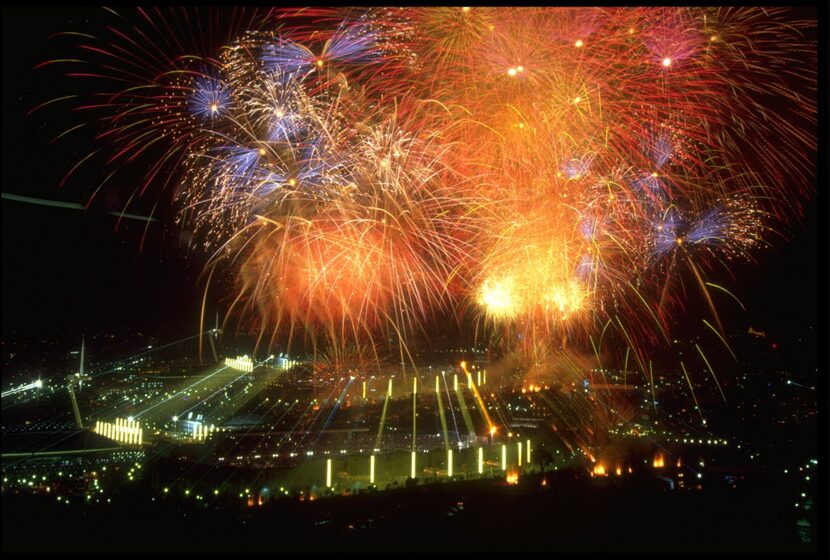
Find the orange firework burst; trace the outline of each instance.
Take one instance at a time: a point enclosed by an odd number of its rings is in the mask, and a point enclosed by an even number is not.
[[[435,8],[284,8],[251,18],[244,33],[237,28],[211,51],[164,53],[145,47],[152,60],[143,68],[129,45],[143,43],[112,27],[101,37],[83,35],[82,52],[102,59],[100,77],[117,84],[104,103],[93,104],[109,128],[98,139],[114,141],[108,163],[159,153],[141,187],[177,180],[181,219],[213,253],[212,267],[226,262],[238,285],[233,306],[270,343],[299,338],[334,347],[393,340],[402,348],[442,312],[483,316],[492,336],[510,332],[504,343],[547,354],[570,339],[588,343],[598,359],[611,344],[646,376],[649,348],[669,340],[674,313],[687,310],[689,280],[703,297],[707,328],[726,342],[717,311],[719,298],[733,294],[708,277],[738,259],[750,260],[775,226],[799,215],[804,197],[813,191],[812,159],[815,152],[815,21],[798,19],[785,9],[721,8]],[[137,36],[167,25],[172,13],[138,11]],[[75,57],[60,64],[89,64]]]

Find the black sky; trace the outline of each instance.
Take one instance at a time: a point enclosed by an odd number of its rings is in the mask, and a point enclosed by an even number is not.
[[[196,286],[200,263],[191,264],[195,256],[179,248],[179,235],[165,211],[161,222],[151,223],[126,219],[120,222],[108,212],[122,208],[135,187],[125,176],[96,199],[87,212],[26,204],[3,199],[3,335],[16,331],[34,335],[53,335],[71,331],[146,330],[169,336],[194,330],[198,324],[199,291]],[[61,57],[59,42],[49,36],[101,9],[39,9],[3,8],[3,192],[83,204],[100,179],[99,175],[80,173],[60,188],[60,180],[74,162],[94,148],[91,139],[82,135],[69,142],[47,143],[64,128],[59,112],[25,117],[27,110],[49,98],[56,73],[33,71],[34,66],[45,59]],[[158,198],[148,196],[132,202],[128,212],[147,215]]]

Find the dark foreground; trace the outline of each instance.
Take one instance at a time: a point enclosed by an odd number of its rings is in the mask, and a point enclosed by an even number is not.
[[[137,487],[108,505],[61,505],[45,497],[3,495],[3,551],[159,551],[376,552],[420,551],[675,552],[816,552],[815,526],[799,532],[797,514],[787,507],[788,491],[763,476],[738,488],[711,482],[699,490],[670,490],[665,482],[653,477],[589,478],[574,472],[546,474],[546,484],[542,486],[542,475],[526,476],[516,487],[492,480],[429,485],[353,496],[318,499],[312,502],[286,498],[248,507],[235,502],[219,505],[173,498],[151,501],[147,492]]]

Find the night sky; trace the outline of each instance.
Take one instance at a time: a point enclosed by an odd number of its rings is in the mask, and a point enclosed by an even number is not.
[[[129,174],[118,173],[121,181],[98,195],[88,211],[38,206],[3,199],[3,337],[14,332],[40,336],[85,331],[145,330],[164,337],[184,336],[197,330],[203,285],[197,280],[206,256],[188,249],[178,226],[173,222],[172,193],[149,190],[140,200],[132,200],[128,212],[147,215],[157,201],[159,222],[148,224],[142,221],[123,220],[116,230],[117,218],[108,213],[121,210],[136,185],[124,184]],[[3,8],[3,192],[13,194],[83,204],[100,179],[94,164],[88,167],[89,175],[78,173],[63,188],[58,185],[65,171],[92,149],[91,134],[49,144],[50,139],[66,128],[60,120],[61,109],[25,117],[27,110],[50,97],[48,89],[58,73],[31,70],[40,61],[60,55],[60,42],[48,36],[67,27],[69,21],[98,10]],[[785,336],[817,323],[817,204],[815,198],[807,203],[804,223],[789,225],[789,242],[777,241],[777,248],[759,254],[759,266],[737,265],[735,281],[721,277],[740,297],[750,312],[745,316],[736,305],[723,310],[728,323],[736,329],[750,323],[771,334]]]
[[[124,184],[125,174],[119,183],[99,194],[87,212],[3,200],[3,331],[50,335],[66,331],[149,330],[152,334],[173,335],[197,329],[201,290],[196,285],[201,266],[200,256],[180,248],[180,234],[164,204],[159,201],[160,222],[149,223],[126,219],[120,221],[108,212],[122,210],[135,185]],[[98,11],[55,9],[44,10],[6,9],[3,20],[3,123],[3,192],[83,204],[100,180],[94,165],[60,187],[61,178],[76,160],[91,151],[91,139],[80,135],[72,141],[48,145],[51,138],[63,130],[59,111],[50,113],[47,120],[37,114],[27,119],[25,112],[43,100],[53,73],[33,73],[32,68],[47,57],[54,57],[58,43],[48,35],[67,28],[67,22],[78,20],[78,14]],[[170,196],[153,192],[131,204],[128,212],[148,216],[155,201],[169,200]],[[79,138],[90,142],[87,146],[79,145]]]

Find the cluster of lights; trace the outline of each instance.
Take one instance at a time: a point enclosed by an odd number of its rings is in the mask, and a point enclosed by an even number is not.
[[[128,478],[131,482],[135,479],[136,471],[141,469],[141,467],[140,463],[135,463],[133,467],[128,471]]]
[[[529,438],[523,446],[523,442],[517,442],[517,463],[519,467],[523,464],[523,459],[529,464],[531,461],[531,442]],[[454,453],[453,449],[448,449],[446,457],[446,476],[451,479],[454,475]],[[325,468],[325,488],[332,488],[332,459],[326,459]],[[369,456],[369,484],[375,484],[376,474],[376,458],[374,454]],[[417,452],[413,450],[410,454],[410,478],[417,478]],[[480,476],[484,471],[484,449],[480,447],[477,450],[477,471]],[[502,468],[501,470],[506,472],[508,468],[508,460],[507,445],[502,445],[501,450]],[[511,470],[508,476],[514,476],[518,477],[518,473]],[[313,454],[309,451],[307,455]]]
[[[501,445],[502,470],[505,474],[508,484],[517,484],[519,473],[515,465],[509,467],[507,445]],[[517,442],[518,454],[516,459],[519,468],[525,460],[529,465],[531,459],[531,442],[529,438],[525,443]],[[325,476],[325,488],[333,489],[333,466],[332,459],[326,459]],[[450,478],[454,477],[454,450],[448,449],[446,457],[446,476]],[[369,458],[369,483],[374,485],[376,480],[376,457],[373,453]],[[477,447],[477,471],[480,476],[484,473],[484,451],[483,447]],[[417,471],[417,452],[412,450],[410,476],[416,479]],[[246,498],[250,501],[257,502],[250,496],[250,489],[245,489],[244,493],[239,494],[239,498]],[[137,463],[128,473],[129,480],[133,480],[135,471],[142,467]],[[165,487],[161,490],[164,495],[169,494],[171,488]],[[184,496],[190,496],[193,489],[184,489]],[[280,486],[280,494],[290,495],[288,491]],[[214,496],[220,496],[220,490],[217,488],[212,491]],[[195,495],[197,501],[204,498],[200,495]],[[310,450],[306,455],[314,455]],[[290,453],[291,456],[296,456],[296,453]],[[305,498],[301,494],[301,502]],[[631,472],[630,466],[627,471]],[[313,499],[312,495],[308,499]]]
[[[728,445],[728,441],[719,439],[706,439],[708,440],[689,438],[684,438],[682,441],[683,443],[703,445],[704,443],[707,445]],[[679,439],[675,439],[676,443]]]
[[[230,368],[245,372],[252,372],[254,367],[252,359],[246,355],[241,357],[233,358],[226,358],[224,362],[226,366],[230,367]]]
[[[590,473],[592,477],[596,476],[601,477],[605,477],[610,475],[609,470],[601,463],[594,466]],[[618,476],[622,476],[624,470],[622,466],[618,465],[613,472]],[[633,470],[631,466],[625,468],[628,474],[632,474]]]
[[[204,440],[211,434],[216,430],[214,425],[207,426],[203,424],[195,421],[192,425],[192,438],[199,440]]]
[[[513,77],[517,76],[519,74],[524,72],[524,67],[520,65],[518,66],[512,67],[507,70],[507,72],[508,76]]]
[[[277,369],[282,370],[289,370],[301,364],[301,360],[294,360],[282,355],[277,359]],[[288,181],[290,185],[293,179]],[[272,355],[271,358],[275,358]]]
[[[126,419],[120,418],[116,418],[114,423],[97,421],[94,430],[94,432],[117,442],[132,445],[142,445],[143,441],[143,429],[138,421],[136,421],[131,418]]]
[[[540,385],[531,384],[526,388],[522,387],[521,392],[522,394],[526,394],[528,392],[539,392],[543,389]],[[547,385],[544,389],[548,389]]]

